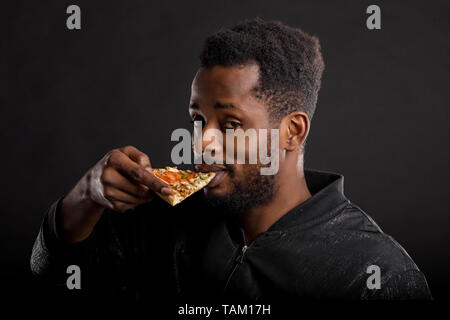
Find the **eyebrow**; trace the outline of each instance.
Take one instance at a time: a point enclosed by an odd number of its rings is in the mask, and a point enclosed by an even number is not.
[[[214,108],[217,109],[234,109],[236,108],[233,104],[225,103],[216,102],[214,105]],[[192,103],[194,104],[190,105],[190,108],[196,110],[200,109],[199,105],[196,103]]]
[[[233,109],[236,107],[232,104],[224,104],[217,102],[214,104],[214,108],[217,109]]]

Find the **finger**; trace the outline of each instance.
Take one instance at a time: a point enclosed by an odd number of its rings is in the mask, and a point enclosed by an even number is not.
[[[107,167],[102,174],[101,180],[104,186],[112,186],[117,188],[138,198],[148,198],[152,196],[153,192],[146,186],[137,184],[132,182],[115,169],[111,167]]]
[[[117,212],[123,213],[134,208],[136,206],[123,202],[114,200],[112,201],[111,201],[114,207],[114,210],[119,211]]]
[[[132,195],[112,186],[105,186],[104,191],[104,197],[110,201],[118,201],[126,203],[132,205],[138,205],[144,203],[148,201],[148,199],[139,198]]]
[[[108,160],[108,164],[113,167],[114,167],[128,178],[136,182],[143,184],[147,186],[152,190],[164,194],[171,194],[171,190],[169,185],[155,177],[155,176],[133,161],[126,155],[121,152],[114,152]]]
[[[127,155],[132,160],[140,165],[145,168],[151,168],[151,165],[149,157],[144,153],[139,150],[133,146],[126,146],[126,147],[119,149],[121,151]]]

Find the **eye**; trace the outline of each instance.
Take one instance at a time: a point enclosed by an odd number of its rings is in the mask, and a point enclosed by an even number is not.
[[[235,129],[240,127],[243,125],[240,122],[236,121],[229,120],[231,121],[226,121],[224,124],[224,128],[227,129]]]

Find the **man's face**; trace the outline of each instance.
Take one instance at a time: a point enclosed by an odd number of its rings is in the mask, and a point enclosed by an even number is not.
[[[223,143],[213,140],[203,141],[202,150],[209,148],[214,156],[223,159],[223,164],[207,166],[197,166],[198,171],[217,171],[216,176],[205,189],[205,194],[208,200],[214,205],[224,207],[229,211],[240,213],[248,208],[268,202],[273,196],[275,189],[275,181],[274,176],[260,174],[259,158],[257,164],[248,164],[249,154],[249,145],[248,140],[245,145],[246,164],[236,164],[235,158],[232,164],[226,164],[226,129],[241,129],[245,131],[249,129],[270,129],[269,116],[266,106],[254,97],[252,90],[257,84],[259,75],[259,67],[253,63],[249,65],[230,67],[218,66],[200,69],[194,79],[192,85],[189,112],[192,120],[203,122],[203,133],[209,129],[215,129],[221,131]],[[238,143],[234,142],[234,152],[236,158]]]

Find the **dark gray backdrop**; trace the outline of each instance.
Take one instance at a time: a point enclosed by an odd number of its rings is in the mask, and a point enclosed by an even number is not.
[[[449,182],[449,88],[449,1],[290,1],[122,1],[114,4],[110,1],[9,1],[1,2],[0,90],[2,143],[0,183],[2,196],[0,245],[2,282],[26,290],[29,281],[28,258],[44,210],[58,197],[64,194],[91,165],[110,149],[131,143],[149,154],[155,167],[170,164],[170,134],[174,128],[189,127],[187,110],[191,81],[198,65],[198,54],[204,37],[220,27],[258,16],[270,19],[278,19],[318,36],[321,40],[326,66],[316,114],[313,120],[306,156],[306,167],[336,171],[345,174],[345,194],[359,205],[404,246],[428,278],[431,289],[437,299],[444,297],[443,290],[450,282],[446,274],[449,267],[449,224],[450,205]],[[82,9],[82,31],[66,30],[66,7],[74,2]],[[368,31],[365,25],[368,4],[378,4],[382,11],[382,31]]]

